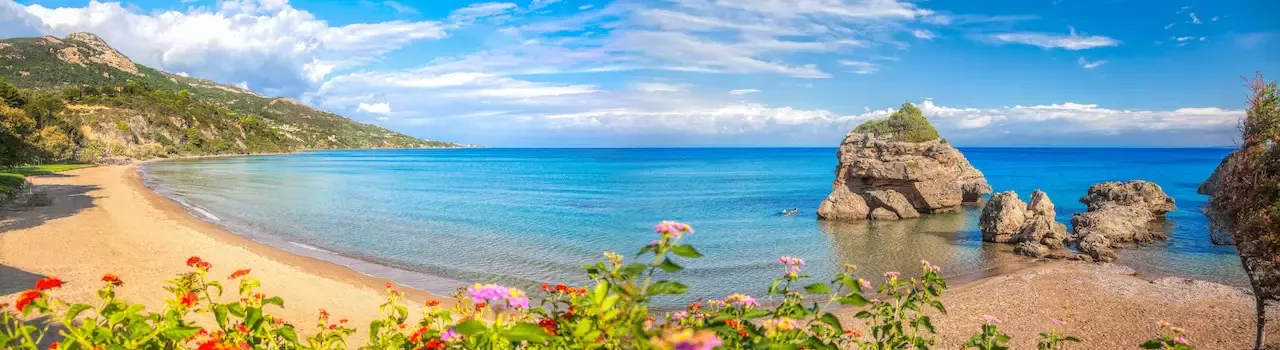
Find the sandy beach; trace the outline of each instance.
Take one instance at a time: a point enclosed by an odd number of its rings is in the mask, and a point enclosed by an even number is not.
[[[43,276],[59,276],[68,284],[56,294],[71,301],[92,301],[103,273],[116,273],[126,282],[119,296],[158,310],[165,295],[165,280],[188,270],[183,261],[195,255],[213,263],[213,276],[223,276],[238,268],[250,268],[263,283],[263,292],[283,297],[287,308],[276,313],[299,325],[310,324],[322,307],[338,318],[348,318],[363,331],[383,301],[383,281],[337,264],[295,255],[254,242],[192,217],[180,205],[143,187],[135,166],[104,166],[33,178],[32,182],[53,201],[51,206],[9,209],[0,223],[0,300],[9,300]],[[1241,349],[1251,345],[1253,334],[1252,298],[1240,288],[1174,278],[1147,281],[1122,266],[1068,262],[1050,262],[953,287],[943,299],[950,314],[936,317],[941,348],[956,348],[978,329],[982,315],[994,315],[1005,322],[1000,327],[1014,338],[1013,348],[1034,348],[1039,333],[1048,329],[1051,319],[1067,320],[1069,333],[1086,340],[1076,348],[1095,349],[1133,348],[1156,332],[1158,321],[1165,320],[1186,328],[1195,344],[1201,349]],[[411,299],[419,303],[435,296],[410,288]]]

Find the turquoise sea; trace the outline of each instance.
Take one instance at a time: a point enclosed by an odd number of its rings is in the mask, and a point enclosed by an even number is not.
[[[857,264],[864,276],[878,276],[888,270],[915,272],[922,258],[943,266],[944,274],[960,279],[981,277],[1029,260],[1011,255],[1009,246],[982,243],[977,227],[978,208],[903,222],[830,223],[816,220],[815,209],[830,191],[836,158],[834,148],[729,148],[721,149],[454,149],[315,151],[283,156],[254,156],[157,162],[143,168],[148,186],[186,204],[194,214],[246,236],[291,251],[332,260],[370,274],[441,293],[451,292],[459,283],[492,282],[528,287],[541,282],[585,282],[580,265],[598,260],[605,250],[629,255],[655,237],[651,226],[666,219],[691,223],[697,232],[686,238],[707,256],[689,264],[675,277],[692,287],[687,297],[718,297],[737,292],[760,294],[783,270],[775,261],[782,255],[805,258],[809,273],[825,277],[844,263]],[[1232,247],[1211,245],[1202,208],[1208,199],[1194,192],[1229,149],[1117,149],[961,148],[997,191],[1014,189],[1026,200],[1033,189],[1044,189],[1057,206],[1059,220],[1068,224],[1073,212],[1085,210],[1078,200],[1092,183],[1109,180],[1146,179],[1160,184],[1177,202],[1178,210],[1170,213],[1166,228],[1173,238],[1167,242],[1121,251],[1120,262],[1150,277],[1173,275],[1239,285],[1247,284]],[[780,211],[799,207],[799,214],[787,218]]]

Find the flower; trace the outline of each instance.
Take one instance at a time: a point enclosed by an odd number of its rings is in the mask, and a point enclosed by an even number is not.
[[[0,311],[3,311],[7,306],[8,308],[9,303],[5,302],[0,302]]]
[[[845,329],[843,330],[844,334],[851,336],[855,338],[860,338],[864,335],[859,332],[851,329]]]
[[[858,279],[857,281],[859,285],[863,288],[872,288],[872,286],[870,282],[864,279]]]
[[[787,256],[782,256],[777,260],[785,265],[804,265],[805,261],[800,258],[795,258]]]
[[[179,302],[184,306],[189,308],[192,307],[198,303],[198,295],[194,292],[187,292],[184,297]]]
[[[409,338],[409,343],[416,344],[420,342],[422,334],[426,332],[428,328],[424,326],[419,328],[413,332]]]
[[[426,307],[427,306],[432,307],[440,305],[440,303],[438,300],[434,299],[430,299],[425,302]]]
[[[440,335],[440,339],[444,341],[449,341],[459,337],[458,333],[452,328],[449,328],[444,332]]]
[[[713,330],[702,330],[695,332],[691,329],[668,329],[662,336],[651,339],[651,343],[661,349],[688,350],[710,350],[723,344],[723,341],[718,338]]]
[[[549,318],[545,318],[538,321],[538,325],[544,329],[548,333],[554,336],[557,335],[557,322],[553,319]]]
[[[678,321],[688,317],[689,315],[687,311],[681,311],[672,314],[671,317],[673,320]]]
[[[542,283],[541,288],[540,286],[541,291],[545,292],[549,292],[548,293],[553,291],[553,289],[551,285],[547,283]]]
[[[787,317],[780,317],[782,318],[772,319],[762,321],[762,326],[771,331],[791,331],[799,328],[799,323],[796,321]]]
[[[232,280],[248,275],[250,271],[250,269],[239,269],[232,273],[227,279]]]
[[[612,266],[618,266],[622,264],[624,257],[616,252],[608,251],[604,253],[604,257],[609,260]]]
[[[330,315],[325,309],[320,309],[319,314],[319,320],[324,321],[329,319]]]
[[[1001,321],[997,318],[995,316],[987,315],[982,316],[982,317],[985,323],[989,325],[996,324],[1000,323]]]
[[[509,306],[519,309],[527,309],[529,306],[529,299],[523,290],[492,284],[477,284],[472,287],[468,288],[468,295],[478,304],[483,303],[487,304],[494,301],[506,301]]]
[[[49,349],[52,350],[57,350],[59,346],[59,342],[54,342],[49,345]]]
[[[63,281],[62,281],[56,277],[48,277],[37,281],[35,284],[35,289],[41,291],[46,291],[52,289],[59,288],[63,285]]]
[[[891,283],[896,282],[897,279],[900,274],[899,272],[891,271],[884,273],[884,277]]]
[[[1053,319],[1051,322],[1055,325],[1061,326],[1065,324],[1065,321],[1058,319]]]
[[[20,294],[19,298],[15,301],[15,308],[20,312],[24,312],[27,306],[29,306],[34,301],[43,297],[43,295],[40,291],[36,290],[26,290]]]
[[[188,258],[186,262],[186,265],[190,267],[195,267],[199,262],[203,262],[201,258],[197,256],[193,256],[189,258]]]
[[[105,274],[101,280],[107,283],[112,286],[122,286],[123,282],[117,275],[113,274]]]
[[[680,239],[683,233],[694,233],[690,225],[672,221],[663,221],[655,226],[655,232],[663,236],[665,238],[669,238]]]
[[[525,309],[529,308],[529,299],[526,294],[521,289],[512,288],[508,290],[509,295],[507,299],[508,304],[515,308],[520,309]]]
[[[744,307],[757,307],[761,305],[752,297],[747,295],[741,294],[734,294],[725,298],[724,302],[735,306]]]
[[[924,260],[921,260],[922,269],[926,272],[938,272],[941,268],[937,266],[932,264],[928,261]]]
[[[443,342],[439,339],[432,339],[426,343],[425,346],[426,349],[443,349],[445,346],[444,342]]]
[[[1176,343],[1186,345],[1190,345],[1189,341],[1184,337],[1183,336],[1179,336],[1174,339],[1174,340]]]
[[[1171,324],[1165,321],[1162,320],[1157,323],[1161,328],[1167,328],[1171,326]]]

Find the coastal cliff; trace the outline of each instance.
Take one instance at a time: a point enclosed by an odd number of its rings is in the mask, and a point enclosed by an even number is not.
[[[912,218],[925,214],[949,211],[966,202],[974,202],[992,191],[982,173],[972,166],[961,153],[941,138],[917,108],[908,103],[886,120],[874,120],[863,124],[846,135],[837,153],[838,161],[832,193],[819,205],[818,216],[823,219],[840,220],[894,220]]]

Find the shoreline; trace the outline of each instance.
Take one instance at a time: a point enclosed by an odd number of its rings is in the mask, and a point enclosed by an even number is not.
[[[282,296],[288,307],[276,314],[294,322],[313,320],[320,307],[360,325],[371,321],[384,298],[383,280],[341,264],[294,253],[246,237],[195,216],[181,203],[152,190],[143,181],[140,163],[126,166],[103,166],[32,178],[39,191],[49,193],[54,205],[6,212],[0,227],[0,300],[8,300],[42,276],[57,275],[69,283],[56,294],[72,302],[93,301],[102,273],[116,273],[126,280],[120,297],[158,309],[167,296],[162,287],[167,279],[190,269],[182,264],[187,256],[198,255],[215,264],[212,276],[219,277],[239,267],[251,268],[267,294]],[[1134,339],[1154,335],[1156,321],[1163,319],[1187,328],[1196,344],[1205,348],[1237,348],[1252,340],[1252,298],[1236,287],[1176,278],[1144,279],[1133,270],[1118,265],[1029,261],[1025,264],[953,277],[951,288],[943,298],[949,313],[937,317],[939,345],[960,345],[981,323],[979,316],[990,313],[1008,322],[1001,329],[1014,337],[1014,348],[1033,347],[1038,333],[1047,330],[1047,322],[1061,312],[1064,300],[1072,305],[1068,321],[1073,334],[1086,340],[1082,348],[1134,347]],[[419,308],[424,300],[436,299],[448,304],[453,300],[421,289],[399,287],[409,293],[410,308]],[[848,308],[834,311],[849,325],[855,325]],[[1276,319],[1274,309],[1268,319]]]

